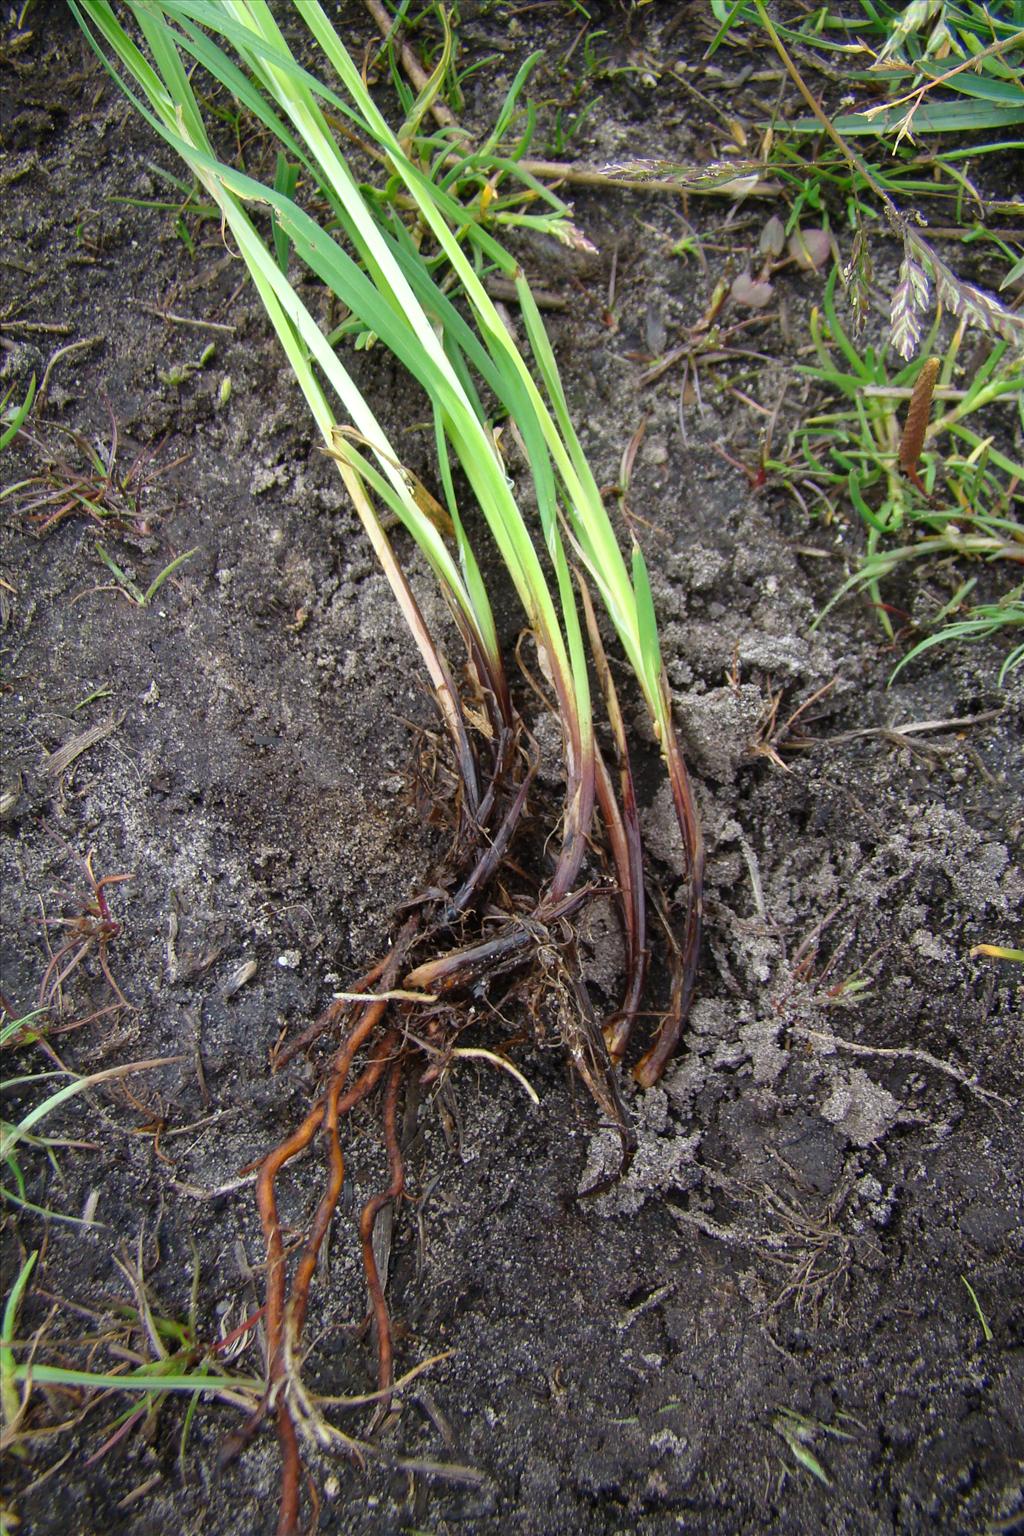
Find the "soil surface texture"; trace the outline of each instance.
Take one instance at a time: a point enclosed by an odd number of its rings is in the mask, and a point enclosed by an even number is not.
[[[531,279],[558,303],[546,316],[571,407],[601,485],[619,482],[621,457],[642,424],[625,509],[648,554],[674,702],[708,840],[707,921],[697,996],[679,1054],[656,1089],[622,1088],[639,1140],[631,1171],[595,1200],[575,1197],[616,1166],[618,1143],[550,1040],[534,1046],[520,1021],[482,1023],[479,1044],[507,1048],[541,1102],[486,1060],[459,1062],[442,1100],[423,1093],[407,1154],[410,1195],[393,1216],[388,1288],[400,1374],[432,1355],[362,1469],[339,1449],[306,1455],[324,1533],[456,1533],[978,1533],[1021,1529],[1024,1456],[1024,1141],[1019,1113],[1024,1033],[1018,966],[970,953],[976,943],[1019,945],[1024,925],[1021,770],[1023,668],[1000,684],[998,647],[936,647],[888,682],[898,657],[864,601],[845,601],[812,627],[862,545],[854,527],[810,521],[782,491],[750,485],[762,428],[782,396],[777,437],[809,410],[810,386],[795,370],[824,275],[784,272],[741,343],[754,357],[702,367],[698,396],[678,366],[645,385],[640,376],[698,323],[719,278],[742,269],[773,204],[579,188],[574,212],[596,255],[535,242],[520,249]],[[2,504],[3,994],[20,1017],[47,995],[52,1049],[78,1073],[172,1057],[72,1100],[38,1129],[69,1142],[55,1157],[21,1146],[26,1200],[87,1225],[12,1210],[4,1235],[5,1290],[28,1251],[40,1250],[17,1329],[50,1364],[115,1369],[137,1271],[162,1319],[195,1320],[204,1342],[230,1332],[259,1305],[263,1240],[247,1169],[300,1120],[316,1088],[320,1049],[272,1073],[270,1055],[386,951],[406,903],[428,884],[448,833],[427,815],[418,766],[434,708],[413,647],[241,268],[213,221],[182,214],[153,165],[180,172],[97,65],[62,6],[35,5],[32,41],[3,62],[2,380],[17,393],[46,372],[45,398],[2,461],[2,482],[87,469],[86,450],[115,455],[115,520],[68,514],[44,529],[10,497]],[[176,1396],[111,1443],[126,1403],[35,1387],[27,1427],[37,1432],[6,1476],[19,1529],[40,1536],[245,1536],[274,1529],[280,1456],[270,1422],[226,1467],[220,1452],[242,1417],[228,1402],[199,1402]],[[598,100],[567,152],[594,164],[643,153],[688,159],[707,151],[707,113],[656,63],[701,60],[707,33],[659,3],[608,13]],[[306,1383],[327,1396],[373,1391],[376,1364],[353,1216],[387,1177],[378,1115],[364,1106],[347,1133],[349,1185],[311,1301]],[[489,122],[542,27],[537,99],[566,94],[564,59],[584,20],[570,4],[509,24],[463,4],[464,47],[498,57],[466,83],[468,126]],[[672,811],[641,709],[623,675],[624,708],[641,757],[645,831],[666,891],[682,874]],[[595,901],[581,919],[593,996],[616,1007],[623,959],[614,908]],[[398,434],[421,410],[388,357],[359,353],[361,387]],[[117,926],[53,991],[92,897],[86,858]],[[301,1232],[320,1191],[319,1157],[311,1154],[281,1181],[284,1222]],[[723,61],[721,108],[759,122],[779,86],[731,83]],[[900,611],[960,578],[925,569],[886,591]],[[425,566],[399,542],[427,617],[456,648]],[[187,555],[144,605],[130,599],[99,548],[145,593],[172,560]],[[28,1046],[4,1057],[7,1077],[53,1065]],[[376,34],[354,6],[343,19],[356,58]],[[52,1080],[10,1093],[5,1120],[27,1112]],[[263,1362],[252,1330],[232,1368],[258,1377]],[[497,602],[511,651],[520,620],[507,591]],[[899,259],[879,234],[879,284]],[[335,1421],[366,1435],[371,1408]]]

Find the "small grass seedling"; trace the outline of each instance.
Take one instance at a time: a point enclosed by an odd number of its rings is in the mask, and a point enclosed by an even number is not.
[[[811,1447],[821,1437],[829,1437],[843,1441],[850,1441],[854,1437],[835,1425],[825,1424],[786,1406],[780,1406],[772,1421],[772,1427],[787,1445],[795,1461],[827,1488],[832,1486],[832,1480]],[[838,1414],[839,1421],[856,1422],[847,1414]]]
[[[55,1147],[59,1144],[34,1135],[24,1121],[15,1124],[0,1115],[0,1157],[14,1186],[0,1185],[0,1203],[30,1210],[39,1209],[28,1200],[24,1175],[16,1148],[19,1140],[32,1149],[44,1151],[56,1169]],[[3,1064],[3,1090],[7,1091],[20,1082],[33,1081],[47,1074],[37,1074],[26,1079],[9,1078],[6,1063],[16,1050],[46,1040],[42,1026],[47,1016],[47,1010],[40,1008],[20,1017],[8,1016],[6,1006],[0,1014],[0,1060]]]
[[[206,368],[214,360],[216,353],[216,343],[210,341],[196,360],[173,364],[169,369],[157,371],[160,382],[170,388],[179,389],[196,373]]]
[[[111,203],[166,212],[173,215],[175,234],[185,247],[190,257],[195,258],[197,246],[197,234],[205,223],[219,220],[217,206],[201,201],[201,188],[197,180],[188,183],[153,162],[147,162],[146,169],[156,178],[166,184],[179,195],[176,200],[153,199],[115,195],[108,198]]]
[[[0,402],[0,453],[10,444],[21,430],[31,411],[36,392],[36,376],[32,374],[24,400],[19,404],[14,401],[15,385],[10,385]]]
[[[112,1393],[142,1396],[141,1406],[121,1413],[104,1442],[90,1459],[98,1460],[171,1393],[192,1394],[181,1430],[179,1457],[184,1457],[188,1431],[201,1396],[217,1397],[251,1413],[259,1400],[261,1381],[233,1373],[228,1367],[260,1319],[250,1318],[206,1348],[199,1343],[196,1316],[199,1275],[195,1276],[188,1324],[161,1315],[142,1276],[141,1264],[118,1263],[131,1287],[133,1304],[115,1309],[118,1321],[106,1340],[119,1361],[109,1371],[71,1368],[50,1363],[74,1346],[51,1335],[52,1315],[29,1339],[20,1339],[18,1326],[42,1252],[37,1248],[24,1257],[6,1292],[0,1326],[0,1406],[3,1416],[0,1450],[25,1460],[35,1432],[28,1418],[34,1388],[62,1388],[83,1406]],[[0,1158],[12,1183],[0,1184],[0,1205],[5,1221],[12,1211],[40,1216],[49,1222],[92,1227],[102,1225],[91,1213],[78,1218],[26,1198],[26,1174],[21,1162],[23,1152],[44,1153],[56,1170],[60,1150],[89,1151],[92,1144],[40,1132],[41,1125],[72,1099],[103,1084],[183,1060],[177,1056],[140,1061],[80,1076],[63,1068],[46,1038],[43,1008],[21,1017],[9,1017],[5,1009],[0,1016],[0,1054],[5,1059],[3,1093],[21,1092],[64,1078],[64,1086],[46,1087],[36,1102],[15,1121],[0,1117]],[[41,1044],[58,1068],[7,1075],[6,1059],[17,1050]],[[90,1359],[96,1343],[89,1344]]]
[[[92,1225],[91,1220],[84,1220],[40,1207],[29,1200],[18,1148],[45,1153],[55,1171],[59,1171],[55,1153],[62,1148],[86,1149],[88,1144],[39,1135],[35,1129],[66,1101],[102,1083],[180,1059],[176,1057],[144,1061],[80,1076],[66,1069],[48,1041],[45,1025],[49,1010],[40,1008],[20,1017],[9,1017],[5,1009],[0,1012],[0,1055],[5,1061],[2,1090],[6,1094],[60,1078],[70,1079],[65,1086],[49,1091],[15,1121],[0,1116],[0,1159],[14,1185],[0,1184],[0,1205],[5,1210],[10,1206],[74,1225]],[[37,1071],[8,1076],[5,1062],[15,1051],[34,1044],[40,1046],[55,1065],[55,1070]]]
[[[974,1288],[965,1276],[961,1274],[961,1280],[968,1293],[982,1329],[982,1336],[985,1343],[992,1343],[994,1335]]]
[[[987,943],[982,943],[972,947],[970,953],[972,957],[981,956],[1003,960],[1019,964],[1024,964],[1024,949],[1020,949]]]
[[[115,584],[95,589],[99,591],[113,591],[119,593],[135,606],[141,609],[147,608],[170,576],[198,552],[196,548],[187,551],[171,560],[157,575],[144,590],[133,580],[113,558],[102,544],[97,544],[96,548],[99,558],[115,578]]]

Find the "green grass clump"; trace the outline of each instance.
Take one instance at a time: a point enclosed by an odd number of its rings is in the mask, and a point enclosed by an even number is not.
[[[919,0],[904,8],[863,0],[858,14],[838,14],[823,6],[790,26],[772,21],[762,0],[711,0],[719,28],[708,51],[741,43],[752,26],[771,44],[812,115],[772,124],[766,135],[768,166],[789,188],[790,229],[810,210],[827,226],[838,210],[855,234],[848,259],[840,256],[823,298],[824,317],[812,314],[813,365],[803,370],[833,399],[793,431],[786,456],[766,463],[806,508],[811,499],[834,521],[850,507],[865,530],[864,553],[832,602],[853,591],[866,591],[890,640],[896,629],[882,590],[887,578],[923,559],[953,565],[959,574],[952,595],[926,620],[915,614],[915,623],[929,630],[895,669],[937,645],[1003,635],[1011,641],[999,674],[1001,682],[1024,658],[1017,636],[1024,616],[1024,586],[1011,578],[1002,592],[982,591],[970,567],[981,562],[1010,570],[1024,562],[1023,467],[999,446],[991,427],[992,410],[1003,402],[1024,422],[1024,321],[1014,308],[960,277],[938,251],[915,210],[947,196],[958,224],[972,205],[982,210],[963,237],[994,244],[1008,263],[1001,288],[1009,289],[1024,274],[1024,255],[987,226],[980,196],[960,167],[966,157],[1019,151],[1024,145],[1013,133],[1024,123],[1024,9],[1019,5],[942,4]],[[875,301],[872,245],[886,234],[903,245],[899,278],[890,298],[890,337],[882,347],[863,343],[866,319]],[[796,59],[831,76],[837,67],[867,95],[883,93],[886,100],[830,118],[808,85]],[[991,345],[965,379],[961,354],[967,327],[989,334]],[[943,313],[959,322],[943,355],[934,356]],[[835,297],[837,276],[846,290],[851,320],[840,320]],[[817,137],[812,158],[802,148],[811,132]],[[992,136],[963,146],[965,132]]]
[[[1018,4],[937,3],[933,0],[917,0],[906,6],[889,5],[882,0],[860,0],[859,14],[820,5],[796,25],[774,24],[781,41],[810,57],[819,56],[830,71],[841,70],[843,79],[866,89],[884,85],[892,99],[857,112],[839,114],[833,121],[840,134],[877,140],[890,150],[918,135],[961,135],[967,132],[991,133],[997,138],[965,151],[939,152],[937,163],[943,169],[966,157],[1004,149],[1009,131],[1024,126],[1024,108],[1018,83],[1024,62],[1024,9]],[[727,40],[739,46],[743,40],[731,35],[743,25],[764,28],[763,6],[746,0],[711,0],[711,11],[720,25],[709,49],[711,55]],[[791,133],[817,133],[816,120],[803,119],[789,125]]]
[[[110,1370],[78,1369],[50,1362],[68,1348],[62,1339],[51,1339],[47,1322],[30,1339],[19,1338],[19,1325],[42,1249],[23,1250],[23,1259],[5,1290],[0,1339],[0,1406],[3,1416],[2,1449],[20,1459],[26,1457],[35,1432],[29,1408],[36,1387],[69,1387],[84,1406],[95,1395],[126,1391],[146,1398],[141,1413],[154,1411],[154,1404],[168,1393],[187,1392],[193,1395],[182,1429],[182,1451],[200,1394],[206,1391],[251,1408],[261,1384],[229,1373],[215,1350],[198,1345],[194,1298],[189,1326],[158,1316],[140,1272],[128,1271],[137,1306],[126,1308],[109,1341],[120,1348],[122,1362]],[[40,1206],[28,1197],[24,1157],[46,1157],[59,1177],[59,1154],[88,1150],[86,1145],[42,1129],[67,1102],[107,1082],[176,1061],[179,1057],[141,1061],[80,1076],[62,1067],[9,1074],[8,1064],[17,1052],[41,1045],[56,1063],[57,1059],[44,1034],[48,1010],[41,1008],[17,1018],[0,1011],[0,1060],[3,1064],[3,1092],[35,1092],[35,1102],[15,1119],[0,1114],[0,1162],[5,1170],[0,1189],[0,1214],[6,1223],[36,1216],[47,1222],[86,1228],[103,1224],[92,1217],[76,1217],[49,1206]],[[121,1413],[110,1427],[116,1434],[140,1421],[140,1409]],[[148,1340],[147,1358],[136,1353],[140,1342]],[[124,1348],[136,1333],[136,1351]],[[135,1368],[126,1368],[125,1359],[135,1356]]]
[[[445,59],[395,134],[376,107],[359,70],[316,0],[297,8],[324,61],[324,80],[299,66],[267,6],[234,0],[215,10],[191,0],[131,6],[149,54],[141,52],[104,0],[74,0],[74,9],[102,58],[117,57],[124,74],[114,75],[152,126],[180,155],[220,211],[249,269],[329,453],[334,458],[424,659],[465,776],[470,809],[480,800],[465,717],[450,672],[425,626],[381,521],[379,508],[395,515],[416,541],[456,613],[470,655],[496,705],[494,727],[511,728],[510,694],[489,600],[456,493],[456,470],[461,471],[515,587],[551,686],[563,731],[567,788],[561,850],[548,892],[555,903],[570,892],[580,867],[595,804],[596,751],[586,643],[578,610],[576,565],[603,602],[645,700],[671,779],[694,877],[686,935],[683,1008],[693,984],[701,846],[673,726],[646,566],[638,543],[625,559],[571,420],[550,344],[525,274],[487,227],[478,200],[469,208],[452,195],[447,138],[440,146],[418,130],[447,67]],[[352,316],[347,330],[386,346],[422,390],[434,431],[441,502],[407,468],[345,366],[334,336],[326,336],[288,278],[288,257],[298,258]],[[189,70],[197,65],[216,79],[280,146],[275,183],[260,182],[217,156]],[[334,128],[339,115],[389,168],[388,198],[369,194],[348,164]],[[515,288],[528,343],[521,353],[489,295],[482,277],[497,272]],[[535,513],[516,494],[495,426],[502,419],[527,460]],[[312,197],[327,211],[317,219],[306,208]],[[297,173],[282,177],[282,154]],[[328,71],[340,82],[340,92],[325,83]]]
[[[836,310],[834,273],[825,288],[822,314],[812,313],[811,326],[815,363],[802,368],[835,402],[805,419],[791,434],[786,454],[765,464],[806,508],[810,501],[834,523],[848,503],[859,519],[865,535],[864,554],[825,610],[851,592],[866,592],[889,639],[897,632],[882,587],[911,562],[956,560],[961,568],[984,563],[1013,573],[1024,560],[1024,466],[995,447],[990,434],[982,436],[977,419],[999,402],[1007,403],[1024,424],[1024,361],[1005,341],[995,342],[982,364],[959,386],[965,327],[961,323],[941,358],[933,359],[937,325],[925,342],[920,356],[907,363],[893,355],[891,347],[857,346],[844,328]],[[1011,641],[1024,620],[1023,585],[1011,579],[1000,598],[970,603],[979,578],[970,574],[957,583],[956,592],[929,619],[930,633],[905,656],[897,669],[937,644],[1005,634]],[[935,382],[924,405],[931,410],[909,475],[905,461],[905,417],[926,364],[931,358]],[[1000,682],[1024,657],[1024,651],[1017,643],[1003,661]]]
[[[522,121],[518,105],[533,60],[520,70],[488,140],[472,147],[450,126],[428,130],[428,114],[453,81],[449,26],[432,74],[415,97],[399,91],[404,120],[393,130],[319,0],[301,0],[288,17],[296,53],[263,0],[136,0],[116,10],[105,0],[69,0],[90,43],[137,110],[183,162],[247,268],[328,454],[337,468],[423,660],[444,725],[458,779],[457,832],[447,871],[367,980],[335,1005],[352,1019],[325,1086],[300,1127],[261,1163],[256,1194],[267,1242],[267,1398],[276,1412],[283,1467],[279,1531],[297,1529],[300,1501],[299,1431],[329,1443],[340,1436],[313,1405],[300,1377],[301,1337],[310,1286],[341,1187],[339,1121],[384,1078],[383,1123],[392,1183],[364,1207],[359,1236],[377,1333],[380,1392],[386,1403],[394,1389],[392,1340],[371,1238],[377,1215],[405,1187],[395,1113],[412,1041],[428,1054],[436,1074],[467,1053],[454,1042],[471,1017],[457,997],[492,974],[513,969],[529,1016],[549,1007],[569,1057],[628,1145],[630,1136],[609,1057],[621,1058],[638,1013],[647,957],[643,852],[626,733],[594,606],[603,608],[647,711],[671,787],[688,867],[677,935],[672,935],[673,993],[655,1038],[634,1070],[645,1086],[659,1078],[678,1040],[695,982],[701,922],[703,844],[685,765],[676,739],[647,565],[636,540],[623,552],[575,428],[551,346],[528,278],[498,235],[521,226],[580,246],[566,207],[519,163],[531,130],[528,110],[512,160],[501,147]],[[537,748],[517,705],[474,542],[488,536],[520,604],[538,659],[532,687],[549,701],[561,727],[564,797],[557,819],[526,856],[541,870],[526,891],[521,865],[507,861],[518,892],[498,883],[537,771]],[[596,837],[603,843],[618,892],[630,969],[622,1006],[602,1031],[581,982],[571,918],[592,892],[581,871]],[[349,348],[385,347],[420,398],[435,457],[426,478],[410,469],[346,364]],[[279,1171],[320,1132],[330,1151],[325,1194],[296,1257],[286,1254],[274,1187]],[[466,648],[466,682],[461,684],[424,619],[385,521],[393,517],[413,539],[445,598]],[[263,179],[218,149],[226,114],[241,113],[262,134]],[[525,341],[520,346],[487,290],[492,277],[514,296]],[[597,737],[592,675],[600,685],[616,762],[606,766]],[[345,318],[332,331],[319,324],[295,276],[300,269],[328,310]],[[368,1061],[352,1085],[355,1057],[372,1040]]]

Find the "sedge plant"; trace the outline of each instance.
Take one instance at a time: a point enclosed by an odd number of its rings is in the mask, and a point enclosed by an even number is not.
[[[106,0],[69,0],[91,44],[138,110],[181,159],[209,199],[246,266],[329,455],[333,459],[422,657],[446,732],[459,786],[453,853],[384,956],[280,1060],[331,1028],[342,1034],[325,1082],[302,1122],[258,1167],[257,1197],[267,1243],[267,1388],[246,1432],[276,1414],[283,1469],[279,1532],[296,1531],[300,1516],[300,1434],[327,1445],[343,1438],[311,1404],[298,1368],[311,1283],[345,1178],[339,1126],[378,1087],[391,1182],[362,1209],[359,1237],[377,1339],[378,1389],[386,1405],[394,1388],[394,1346],[372,1238],[379,1213],[405,1189],[397,1112],[410,1061],[425,1051],[435,1080],[451,1068],[458,1036],[473,1016],[459,998],[485,995],[489,976],[510,974],[527,1014],[556,1028],[573,1063],[628,1147],[630,1134],[612,1068],[626,1049],[639,1006],[648,952],[643,849],[623,718],[593,599],[604,610],[645,703],[671,786],[689,871],[676,932],[671,935],[672,996],[656,1036],[633,1071],[641,1085],[656,1082],[676,1047],[694,986],[700,937],[703,846],[688,776],[676,737],[647,568],[638,543],[624,556],[571,419],[553,351],[526,276],[486,218],[491,199],[460,200],[447,140],[439,146],[418,132],[445,58],[395,133],[376,105],[357,66],[317,0],[301,0],[289,20],[323,61],[319,76],[299,65],[266,0],[136,0],[115,12]],[[550,703],[561,725],[565,790],[555,850],[524,889],[510,858],[536,778],[538,750],[518,707],[470,530],[484,525],[517,594],[537,657],[532,687]],[[601,1028],[580,976],[572,920],[592,891],[583,864],[600,828],[620,902],[629,972],[621,1008]],[[407,466],[343,361],[338,344],[350,334],[388,349],[427,403],[436,453],[436,493]],[[279,145],[275,178],[259,180],[217,154],[198,91],[198,79],[215,80]],[[392,514],[414,542],[444,594],[466,650],[465,680],[461,685],[416,602],[401,556],[383,525]],[[286,1256],[275,1191],[279,1173],[320,1135],[326,1164],[323,1196],[299,1247]],[[338,334],[325,334],[289,277],[294,261],[319,281],[351,317]],[[387,196],[363,186],[339,145],[339,124],[386,167]],[[500,276],[516,295],[528,346],[521,351],[484,286],[488,273]],[[597,738],[592,674],[606,708],[615,758],[607,763]],[[518,490],[509,471],[528,469]]]

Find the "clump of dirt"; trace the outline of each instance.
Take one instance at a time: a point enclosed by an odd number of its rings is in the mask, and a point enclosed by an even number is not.
[[[768,309],[750,334],[770,361],[737,384],[727,363],[688,404],[677,374],[638,384],[650,345],[697,322],[733,248],[757,241],[759,206],[690,205],[685,217],[708,246],[708,269],[670,253],[685,229],[680,205],[635,192],[579,194],[575,212],[600,256],[531,248],[532,275],[566,301],[549,326],[598,480],[613,485],[625,446],[646,420],[627,498],[651,564],[670,677],[709,840],[707,936],[698,997],[680,1056],[658,1089],[627,1094],[640,1145],[629,1176],[590,1202],[575,1197],[612,1170],[620,1149],[552,1051],[513,1049],[541,1107],[505,1074],[465,1061],[410,1129],[409,1198],[395,1215],[388,1265],[401,1371],[442,1352],[380,1436],[384,1458],[358,1470],[337,1450],[310,1457],[324,1531],[741,1532],[984,1530],[1019,1514],[1021,1468],[1022,1006],[1013,968],[970,954],[977,942],[1013,943],[1022,926],[1019,679],[999,688],[994,650],[931,651],[887,687],[894,660],[866,609],[850,604],[810,627],[845,572],[830,536],[719,457],[754,455],[758,423],[742,396],[772,409],[820,276],[780,279],[789,321]],[[174,1064],[101,1086],[45,1127],[80,1146],[21,1156],[30,1202],[89,1222],[70,1228],[22,1209],[4,1230],[6,1276],[26,1251],[41,1251],[18,1327],[48,1361],[106,1369],[118,1361],[133,1297],[115,1258],[139,1267],[161,1317],[186,1320],[194,1287],[200,1340],[229,1335],[256,1307],[263,1236],[243,1171],[300,1119],[315,1084],[315,1060],[270,1073],[269,1053],[388,948],[398,907],[428,880],[446,834],[424,818],[413,771],[432,713],[413,650],[252,298],[216,229],[183,215],[194,253],[180,239],[149,138],[61,15],[6,64],[3,390],[51,367],[45,406],[5,458],[5,483],[80,452],[69,432],[108,448],[115,419],[124,469],[141,450],[167,470],[124,492],[116,522],[69,516],[43,537],[7,505],[3,528],[3,993],[20,1016],[36,1004],[48,964],[91,899],[86,856],[118,923],[104,956],[130,1010],[117,1004],[93,944],[50,1000],[53,1022],[91,1021],[51,1042],[76,1071],[167,1055]],[[73,1502],[82,1529],[242,1535],[273,1524],[278,1451],[267,1432],[224,1469],[219,1455],[240,1414],[227,1403],[201,1403],[181,1444],[187,1400],[170,1402],[111,1444],[124,1404],[35,1389],[10,1489],[25,1530],[65,1532]],[[376,1384],[360,1263],[342,1217],[314,1298],[306,1382],[325,1396],[366,1392]],[[693,151],[691,102],[631,68],[603,82],[577,151],[596,160],[656,141],[667,159]],[[476,106],[500,99],[529,44],[477,10],[465,19],[475,47],[501,47]],[[589,979],[614,1002],[622,951],[610,906],[586,913]],[[353,1127],[347,1212],[386,1182],[384,1151],[369,1113]],[[681,877],[670,803],[651,787],[643,817],[668,892]],[[387,360],[360,353],[365,388],[401,424],[408,402]],[[192,552],[144,607],[130,601],[97,552],[100,541],[142,591],[174,558]],[[303,1164],[283,1188],[285,1221],[303,1229],[320,1175]],[[635,18],[620,47],[658,49],[667,17],[657,4]],[[547,35],[552,93],[578,22],[559,14]],[[428,619],[446,625],[426,573],[405,550]],[[259,1376],[259,1342],[247,1333],[232,1369]],[[807,701],[797,750],[775,730]],[[642,748],[647,729],[633,700],[630,730]],[[16,1117],[42,1089],[11,1096]],[[901,725],[955,721],[915,736]],[[371,29],[352,19],[354,52]]]

